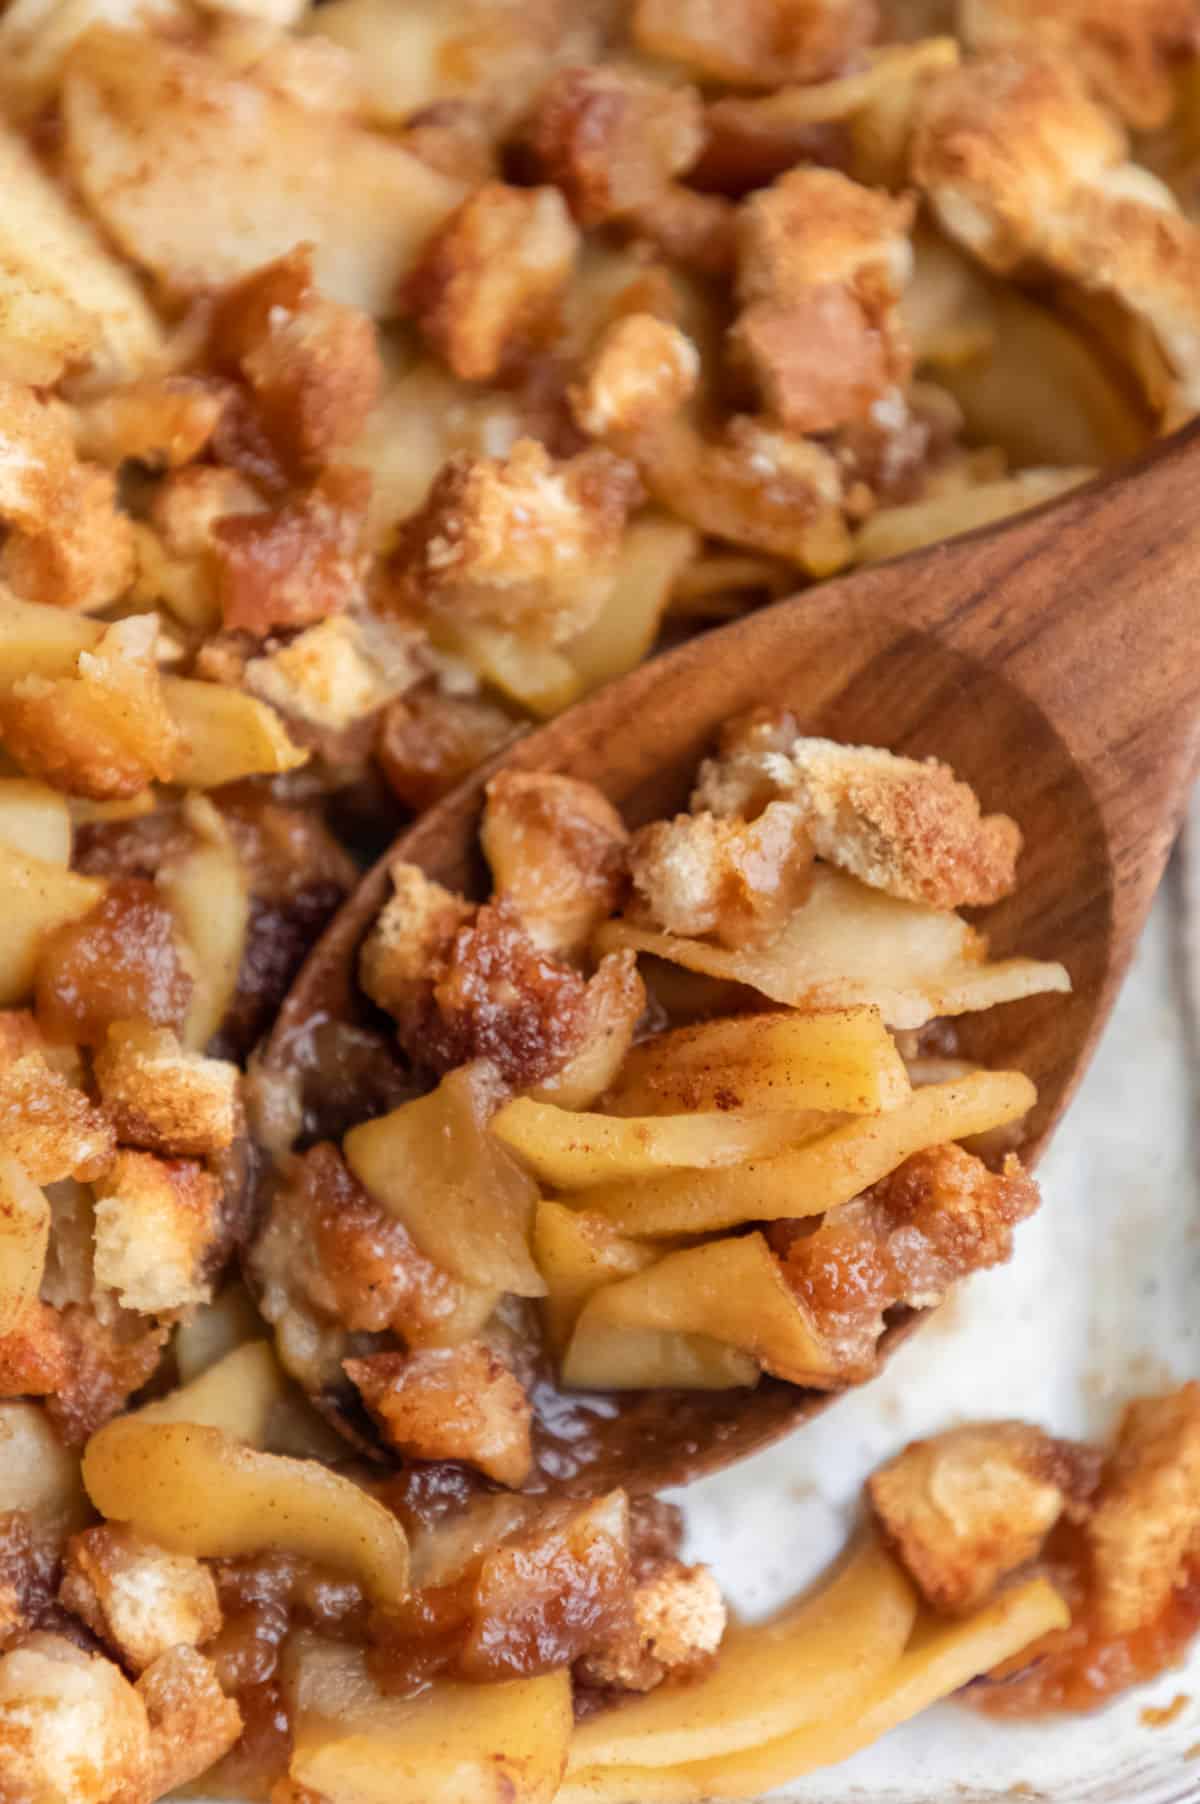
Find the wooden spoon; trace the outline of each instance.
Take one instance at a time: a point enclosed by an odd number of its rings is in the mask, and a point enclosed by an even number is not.
[[[1200,758],[1200,424],[1123,471],[1016,521],[824,584],[697,639],[631,673],[502,753],[404,832],[347,903],[311,955],[287,1001],[265,1055],[268,1069],[312,1068],[329,1025],[370,1019],[354,981],[357,948],[389,891],[387,865],[401,856],[451,888],[488,893],[476,835],[486,780],[500,767],[567,772],[601,787],[633,827],[684,806],[697,765],[725,720],[761,703],[788,705],[807,730],[917,756],[937,754],[975,787],[986,808],[1012,813],[1026,835],[1017,892],[985,915],[993,952],[1062,960],[1074,979],[1072,995],[1046,995],[959,1021],[964,1056],[1029,1073],[1040,1091],[1024,1153],[1036,1159],[1081,1077],[1112,1006],[1167,858]],[[763,1448],[827,1405],[830,1398],[767,1380],[751,1393],[641,1394],[622,1399],[542,1400],[541,1473],[550,1487],[586,1491],[620,1481],[639,1491],[690,1480]],[[890,1325],[882,1349],[889,1354],[919,1318],[909,1314]]]

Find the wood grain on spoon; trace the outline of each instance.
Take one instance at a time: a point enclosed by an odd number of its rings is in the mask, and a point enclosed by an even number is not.
[[[634,826],[684,807],[698,763],[726,720],[763,703],[789,706],[805,731],[945,760],[976,789],[985,808],[1013,814],[1026,836],[1017,892],[985,915],[992,952],[1061,960],[1073,976],[1073,994],[1042,996],[960,1020],[964,1056],[1029,1073],[1040,1091],[1025,1153],[1035,1159],[1082,1075],[1115,997],[1163,870],[1200,758],[1200,425],[1193,426],[1123,472],[1014,522],[839,579],[762,610],[649,663],[508,749],[405,831],[348,902],[310,957],[282,1012],[266,1056],[276,1070],[295,1063],[315,1019],[355,1019],[363,1006],[354,985],[357,948],[388,893],[387,865],[401,856],[449,887],[487,894],[476,834],[487,780],[501,766],[568,773],[599,786]],[[564,1458],[554,1480],[587,1490],[620,1480],[641,1491],[703,1475],[768,1444],[830,1401],[770,1380],[751,1392],[624,1399],[619,1419],[597,1421],[586,1462]],[[885,1354],[913,1327],[912,1317],[888,1330]]]

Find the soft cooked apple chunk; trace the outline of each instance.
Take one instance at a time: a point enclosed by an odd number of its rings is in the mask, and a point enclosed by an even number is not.
[[[231,76],[215,58],[138,33],[93,29],[69,59],[62,95],[65,162],[96,217],[133,260],[177,292],[195,292],[244,275],[302,243],[313,243],[315,281],[332,297],[381,318],[394,311],[397,287],[425,238],[461,197],[459,187],[388,140],[336,115],[314,112],[255,82]]]

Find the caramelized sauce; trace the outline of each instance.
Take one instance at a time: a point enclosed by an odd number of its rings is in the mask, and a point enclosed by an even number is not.
[[[1098,1624],[1091,1596],[1087,1544],[1080,1530],[1067,1522],[1056,1529],[1048,1542],[1043,1567],[1073,1611],[1070,1627],[1052,1632],[967,1693],[967,1701],[991,1717],[1028,1718],[1064,1712],[1085,1712],[1098,1708],[1117,1694],[1149,1680],[1178,1663],[1200,1625],[1200,1561],[1193,1560],[1161,1612],[1148,1623],[1127,1634],[1107,1635]]]
[[[326,1575],[307,1562],[276,1553],[249,1559],[218,1562],[214,1568],[225,1623],[216,1638],[205,1650],[214,1663],[222,1689],[238,1703],[244,1724],[242,1736],[227,1756],[197,1783],[193,1796],[267,1800],[275,1782],[286,1777],[292,1740],[281,1682],[281,1659],[287,1636],[295,1627],[310,1628],[329,1638],[365,1639],[367,1608],[355,1584]]]

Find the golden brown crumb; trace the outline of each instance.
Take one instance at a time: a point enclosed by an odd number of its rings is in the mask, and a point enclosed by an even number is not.
[[[657,927],[689,937],[712,935],[728,946],[745,945],[777,931],[807,896],[814,851],[802,811],[790,802],[774,801],[753,822],[718,818],[710,813],[684,814],[648,825],[635,834],[630,849],[630,871],[641,909]]]
[[[122,1141],[172,1157],[200,1157],[231,1145],[236,1132],[238,1071],[232,1064],[185,1050],[172,1030],[131,1022],[112,1026],[95,1059],[95,1075],[102,1100]]]
[[[52,1800],[71,1800],[71,1804],[147,1804],[151,1796],[149,1730],[143,1702],[115,1664],[100,1655],[86,1653],[62,1636],[39,1632],[0,1659],[0,1804],[51,1804]]]
[[[837,73],[849,59],[871,41],[878,21],[874,0],[635,0],[632,29],[637,45],[652,56],[677,62],[700,77],[737,86],[774,87],[787,82],[815,82]]]
[[[510,1086],[521,1089],[548,1079],[580,1050],[587,1024],[587,985],[574,967],[538,949],[510,903],[502,899],[481,907],[473,920],[458,931],[447,962],[435,979],[432,1012],[425,1036],[407,1044],[410,1055],[443,1070],[476,1059],[490,1060]]]
[[[258,419],[285,471],[295,480],[311,479],[356,438],[379,394],[383,378],[373,321],[360,310],[321,295],[314,283],[311,246],[301,245],[227,290],[216,305],[209,343],[217,363],[241,375],[252,391]]]
[[[193,1160],[165,1160],[148,1153],[121,1150],[95,1186],[95,1273],[97,1282],[115,1291],[124,1307],[146,1313],[162,1313],[211,1300],[210,1270],[222,1234],[222,1192],[216,1178]]]
[[[897,308],[911,266],[912,201],[865,188],[832,170],[797,169],[742,204],[738,225],[738,295],[743,307],[731,331],[731,353],[756,382],[768,410],[786,426],[799,432],[821,432],[869,416],[872,406],[907,382],[912,362]]]
[[[402,299],[428,341],[455,374],[467,380],[490,381],[525,350],[570,277],[580,240],[556,187],[521,189],[491,180],[472,194],[433,236],[405,284]]]
[[[21,533],[38,533],[52,524],[57,503],[76,463],[68,413],[57,404],[39,399],[33,390],[15,382],[0,381],[0,519]]]
[[[12,533],[0,552],[0,579],[25,600],[80,611],[94,611],[119,598],[133,583],[136,568],[132,522],[118,506],[115,480],[110,472],[91,464],[78,464],[69,472],[57,494],[53,520],[39,533]]]
[[[598,66],[566,68],[551,79],[540,95],[525,140],[543,174],[563,192],[576,218],[587,227],[628,216],[694,163],[704,142],[700,97],[694,88],[653,79],[629,68]]]
[[[0,1069],[0,1147],[26,1170],[36,1184],[51,1184],[73,1176],[85,1182],[97,1176],[111,1159],[114,1143],[113,1129],[106,1115],[37,1052],[31,1052]]]
[[[1090,98],[1077,65],[1061,55],[1001,53],[975,60],[931,85],[924,98],[913,150],[913,169],[946,230],[1000,273],[1041,265],[1077,288],[1114,299],[1156,339],[1162,360],[1134,359],[1152,405],[1172,420],[1195,411],[1200,395],[1200,314],[1196,299],[1200,270],[1200,230],[1180,214],[1168,188],[1147,170],[1126,161],[1126,142],[1117,122]]]
[[[244,664],[243,685],[286,715],[318,728],[341,731],[370,716],[413,685],[421,673],[418,655],[422,636],[371,616],[338,615],[304,630],[286,644]]]
[[[454,456],[437,475],[425,506],[404,526],[391,571],[402,607],[428,617],[459,623],[482,622],[555,645],[591,626],[611,592],[626,514],[638,491],[632,467],[598,448],[564,461],[554,460],[536,440],[520,439],[505,459]]]
[[[952,1144],[930,1148],[911,1157],[867,1193],[870,1204],[881,1212],[893,1234],[888,1254],[904,1285],[904,1301],[916,1308],[940,1299],[949,1285],[969,1272],[1002,1262],[1012,1255],[1012,1226],[1034,1213],[1041,1202],[1038,1187],[1014,1154],[1007,1155],[999,1172],[990,1171],[979,1158]]]
[[[394,702],[384,714],[376,746],[376,757],[391,789],[401,803],[417,814],[438,800],[520,730],[512,716],[495,703],[479,697],[447,695],[432,687],[421,686]]]
[[[1200,1528],[1200,1385],[1194,1381],[1165,1396],[1134,1401],[1125,1412],[1114,1453],[1102,1479],[1097,1505],[1087,1525],[1100,1623],[1109,1634],[1125,1634],[1156,1617],[1182,1573],[1184,1559]]]
[[[595,926],[615,910],[622,888],[628,834],[615,808],[590,784],[554,774],[505,771],[490,779],[480,833],[481,845],[491,870],[495,896],[509,898],[534,943],[544,949],[569,956],[584,949]]]
[[[922,1309],[939,1303],[953,1284],[971,1272],[1002,1263],[1011,1257],[1014,1225],[1036,1211],[1040,1201],[1038,1188],[1011,1153],[998,1174],[956,1145],[946,1143],[915,1154],[858,1199],[829,1213],[815,1230],[810,1224],[774,1223],[766,1233],[781,1258],[785,1277],[811,1312],[825,1341],[836,1353],[848,1382],[858,1382],[872,1374],[885,1311],[899,1303]]]
[[[392,869],[394,893],[364,945],[360,959],[360,980],[367,993],[394,1017],[401,1046],[417,1065],[444,1071],[479,1058],[493,1061],[506,1081],[520,1088],[545,1080],[580,1049],[588,1020],[587,986],[577,970],[538,948],[507,898],[476,908],[425,878],[417,868],[401,863]]]
[[[992,268],[1009,272],[1035,252],[1050,221],[1069,203],[1073,188],[1099,181],[1124,155],[1124,136],[1118,124],[1090,99],[1079,73],[1068,61],[1043,55],[999,53],[969,62],[937,79],[925,89],[912,148],[913,172],[946,228]]]
[[[1190,418],[1200,406],[1200,227],[1171,207],[1167,190],[1142,168],[1124,163],[1103,186],[1083,186],[1072,194],[1065,218],[1047,236],[1044,246],[1045,261],[1085,291],[1111,297],[1153,336],[1167,368],[1141,371],[1149,401],[1171,425]]]
[[[361,541],[371,483],[368,474],[349,465],[329,467],[309,491],[273,510],[221,517],[213,528],[219,598],[224,627],[264,636],[274,629],[307,626],[347,607],[361,592],[363,564]]]
[[[1118,110],[1132,127],[1148,131],[1165,124],[1174,106],[1173,63],[1178,52],[1187,50],[1196,26],[1193,0],[1032,0],[964,0],[959,25],[966,44],[975,52],[1045,48],[1057,52],[1077,66],[1098,97]]]
[[[906,239],[915,213],[911,197],[896,197],[866,187],[833,170],[813,169],[793,170],[745,201],[739,210],[738,298],[745,305],[758,301],[788,301],[823,283],[846,284],[875,266],[883,279],[896,296],[907,278],[911,253]]]
[[[828,740],[797,737],[783,749],[758,749],[765,742],[761,723],[754,722],[743,741],[728,735],[723,756],[702,766],[692,805],[725,814],[742,814],[765,789],[794,806],[818,856],[836,864],[861,881],[893,895],[944,909],[992,903],[1013,890],[1021,837],[1017,824],[1005,815],[982,816],[975,793],[943,764],[899,757],[879,748],[844,746]]]
[[[73,676],[58,678],[29,675],[19,680],[0,700],[0,725],[7,747],[24,770],[69,793],[102,801],[133,796],[154,780],[170,781],[176,773],[180,736],[166,706],[156,654],[160,630],[154,616],[136,615],[109,626],[93,650],[80,652]]]
[[[426,877],[417,866],[398,861],[391,868],[392,894],[375,921],[360,953],[359,976],[363,989],[374,1002],[398,1017],[406,1015],[433,980],[433,973],[445,965],[458,930],[471,919],[473,911],[470,904]]]
[[[473,1341],[451,1348],[426,1350],[408,1354],[385,1353],[344,1361],[344,1367],[381,1427],[391,1447],[411,1458],[464,1460],[501,1484],[517,1489],[527,1478],[532,1464],[531,1426],[532,1408],[521,1384],[500,1358],[481,1341]]]
[[[67,1546],[60,1602],[77,1616],[134,1672],[143,1672],[159,1655],[178,1645],[194,1647],[213,1638],[223,1623],[215,1583],[208,1568],[191,1556],[168,1552],[120,1525],[102,1524],[72,1537]]]
[[[579,427],[591,437],[602,439],[611,434],[636,434],[677,411],[692,395],[700,374],[700,358],[695,346],[678,328],[647,313],[635,313],[618,319],[604,331],[583,373],[582,380],[569,390],[572,412]]]
[[[186,1643],[163,1651],[137,1681],[135,1689],[146,1710],[150,1739],[151,1796],[158,1797],[200,1777],[236,1743],[244,1724],[236,1702],[223,1694],[214,1663]]]
[[[985,1604],[1005,1576],[1035,1557],[1067,1504],[1072,1475],[1069,1451],[1038,1429],[1014,1420],[965,1426],[909,1445],[867,1481],[868,1497],[891,1545],[931,1606],[944,1614],[967,1614]]]
[[[707,1566],[688,1566],[671,1558],[637,1584],[632,1599],[632,1621],[626,1630],[606,1645],[590,1653],[576,1664],[575,1675],[589,1685],[640,1692],[650,1691],[669,1675],[680,1677],[707,1664],[719,1648],[728,1618],[719,1587]]]
[[[59,1393],[68,1381],[70,1374],[69,1352],[61,1331],[59,1317],[55,1310],[39,1301],[27,1308],[15,1329],[0,1337],[0,1397],[47,1396]]]

